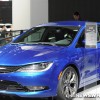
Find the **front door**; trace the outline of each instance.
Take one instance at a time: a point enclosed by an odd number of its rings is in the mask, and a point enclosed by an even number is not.
[[[81,66],[82,64],[81,73],[82,71],[81,76],[81,85],[85,86],[92,83],[97,81],[97,77],[98,73],[97,74],[98,64],[98,49],[96,48],[85,48],[85,46],[80,46],[80,48],[82,55],[82,61]],[[77,44],[82,43],[83,40],[84,42],[85,38],[84,39],[85,35],[85,31],[83,31],[80,37],[78,42],[80,42]]]

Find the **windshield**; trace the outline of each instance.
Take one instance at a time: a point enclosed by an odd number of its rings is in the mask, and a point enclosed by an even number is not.
[[[79,27],[70,26],[64,27],[53,27],[50,26],[46,27],[36,27],[32,29],[29,31],[28,31],[21,36],[16,40],[12,43],[28,43],[37,44],[41,43],[39,44],[44,44],[49,45],[47,44],[59,45],[63,45],[67,46],[71,44],[75,37],[79,29]]]

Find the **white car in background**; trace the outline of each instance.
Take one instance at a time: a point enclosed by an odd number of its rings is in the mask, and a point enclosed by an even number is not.
[[[5,23],[0,23],[0,31],[1,31],[3,26],[5,25],[7,29],[7,31],[10,31],[12,27],[12,24],[11,23],[7,23],[3,24]]]
[[[6,23],[4,24],[6,27],[8,32],[9,31],[10,31],[12,27],[12,24],[10,23]]]

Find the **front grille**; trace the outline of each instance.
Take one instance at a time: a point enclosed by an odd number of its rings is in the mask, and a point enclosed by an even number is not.
[[[0,83],[0,90],[12,91],[16,91],[16,92],[20,91],[24,91],[24,92],[28,91],[28,89],[21,85],[16,82],[11,81],[7,81],[1,80]]]
[[[16,71],[21,67],[16,66],[18,67],[14,66],[9,67],[11,66],[0,66],[0,73],[7,73]]]

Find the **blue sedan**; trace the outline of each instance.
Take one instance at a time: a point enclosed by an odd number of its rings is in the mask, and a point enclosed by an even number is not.
[[[84,43],[84,38],[85,22],[81,21],[65,21],[63,22],[53,22],[46,24],[39,25],[35,27],[32,28],[19,36],[10,43],[0,48],[0,93],[5,94],[12,95],[16,95],[22,97],[28,97],[33,98],[40,97],[51,97],[56,96],[62,100],[70,99],[75,96],[78,90],[79,89],[90,84],[99,80],[100,72],[100,64],[99,66],[100,57],[97,55],[100,55],[100,52],[99,47],[100,49],[99,34],[98,37],[98,44],[97,42],[98,47],[97,49],[93,48],[85,48]],[[99,31],[98,29],[98,35],[100,32]],[[99,22],[98,24],[97,22],[98,26],[99,28]]]

